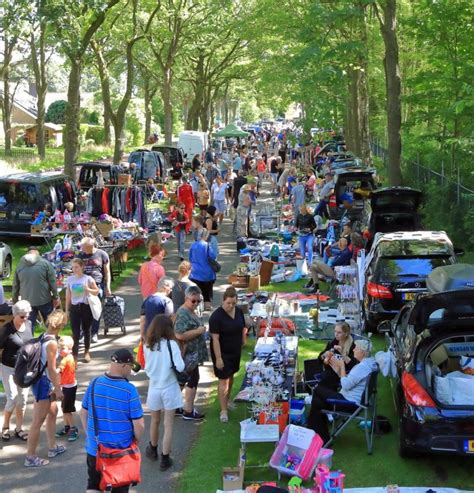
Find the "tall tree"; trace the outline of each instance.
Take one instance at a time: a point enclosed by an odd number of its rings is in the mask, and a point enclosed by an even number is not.
[[[105,36],[92,40],[91,45],[95,54],[101,84],[104,107],[114,127],[114,151],[113,160],[114,164],[120,163],[124,150],[124,138],[123,134],[125,123],[126,112],[130,103],[135,80],[134,47],[138,42],[144,39],[154,17],[160,9],[159,2],[155,7],[143,27],[138,18],[139,2],[135,0],[131,5],[131,12],[125,12],[131,22],[128,26],[122,21],[116,30],[116,23],[124,14],[124,10],[117,13],[110,23],[104,25]],[[114,98],[111,93],[110,72],[110,65],[119,59],[119,63],[122,67],[121,56],[125,56],[125,89],[121,98]],[[108,35],[112,32],[116,35],[114,40]],[[112,48],[107,50],[107,45],[112,45]],[[117,104],[113,104],[113,99],[117,99]]]
[[[388,145],[388,178],[391,185],[402,185],[401,156],[402,149],[401,130],[401,81],[399,61],[399,50],[397,32],[397,0],[381,0],[374,3],[374,9],[378,19],[385,48],[384,65],[386,85],[386,101],[387,123]]]
[[[64,171],[72,177],[74,172],[73,165],[78,159],[80,148],[80,89],[81,79],[86,53],[95,34],[104,22],[109,12],[121,1],[119,0],[71,0],[65,3],[60,0],[45,0],[44,9],[48,14],[49,19],[54,27],[60,51],[66,56],[69,63],[69,72],[67,96],[69,101],[66,113],[66,121],[64,145]]]
[[[46,152],[45,117],[46,113],[45,101],[48,88],[47,67],[48,61],[54,53],[54,48],[48,45],[48,26],[44,11],[44,0],[37,0],[33,10],[30,14],[30,24],[31,30],[28,42],[29,42],[31,67],[32,67],[35,81],[37,97],[37,136],[36,141],[38,154],[41,160],[45,160]]]

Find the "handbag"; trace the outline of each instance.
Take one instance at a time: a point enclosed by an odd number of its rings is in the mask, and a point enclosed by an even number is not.
[[[220,272],[221,268],[221,267],[220,263],[216,260],[211,258],[209,255],[209,245],[207,248],[207,256],[208,262],[212,270],[216,273]]]
[[[97,444],[96,469],[101,474],[100,489],[102,491],[119,487],[138,484],[141,480],[140,468],[141,464],[141,453],[135,439],[129,447],[122,449],[106,447],[98,442],[98,422],[95,410],[94,399],[94,392],[97,378],[92,381],[91,398],[91,408],[94,425],[95,436]]]
[[[102,311],[102,303],[98,295],[88,294],[87,296],[87,300],[93,316],[94,320],[99,321],[101,317]]]
[[[184,358],[185,367],[183,371],[178,371],[175,365],[172,353],[171,346],[169,338],[167,341],[167,345],[171,361],[171,367],[175,373],[179,384],[184,385],[189,378],[191,374],[199,364],[199,357],[197,353],[185,353]]]
[[[140,340],[137,350],[137,355],[136,359],[141,368],[141,369],[145,369],[145,359],[144,348],[144,344],[142,340]]]

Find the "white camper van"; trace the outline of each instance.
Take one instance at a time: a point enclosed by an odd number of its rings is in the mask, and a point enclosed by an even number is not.
[[[208,139],[208,135],[206,132],[194,131],[189,131],[187,130],[180,133],[178,142],[178,146],[183,150],[186,162],[190,163],[195,155],[198,154],[201,160],[203,160],[207,149],[209,144]]]

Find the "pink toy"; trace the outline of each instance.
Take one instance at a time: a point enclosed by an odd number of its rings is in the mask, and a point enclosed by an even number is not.
[[[58,209],[56,209],[54,215],[53,214],[54,222],[57,223],[62,223],[63,221],[63,216],[60,210]]]
[[[345,475],[340,471],[330,471],[329,468],[323,465],[318,465],[316,469],[315,480],[315,493],[343,493]]]

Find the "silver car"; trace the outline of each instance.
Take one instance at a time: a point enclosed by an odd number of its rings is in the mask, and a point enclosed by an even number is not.
[[[12,252],[10,248],[6,243],[0,242],[0,278],[5,279],[9,278],[12,272],[12,268],[13,256]]]

